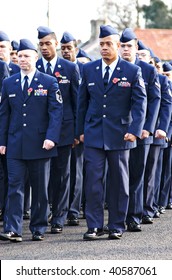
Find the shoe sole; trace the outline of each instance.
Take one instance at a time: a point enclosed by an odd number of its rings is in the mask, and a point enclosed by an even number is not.
[[[22,242],[22,237],[18,237],[16,238],[10,238],[11,243],[12,242],[17,242],[15,243],[19,242]]]
[[[117,239],[121,239],[122,235],[120,236],[109,236],[108,239],[113,240]]]
[[[61,231],[51,231],[51,234],[61,234],[63,232]]]
[[[99,238],[99,236],[91,237],[85,237],[84,235],[83,240],[88,241],[92,241],[100,239]]]
[[[141,229],[127,229],[127,231],[132,232],[141,232],[143,230]]]
[[[0,238],[0,240],[6,241],[10,240],[10,237],[4,236],[1,235]]]
[[[88,241],[98,240],[99,238],[100,237],[104,235],[104,233],[101,233],[95,236],[90,237],[92,236],[83,236],[83,240]]]
[[[17,242],[22,242],[22,237],[9,237],[1,235],[0,238],[0,240],[6,241]]]
[[[44,239],[45,238],[41,238],[35,239],[37,238],[32,238],[32,241],[43,241]]]

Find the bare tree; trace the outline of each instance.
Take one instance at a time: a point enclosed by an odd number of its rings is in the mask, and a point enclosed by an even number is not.
[[[107,24],[111,24],[119,30],[122,30],[127,27],[136,28],[134,27],[139,27],[139,21],[140,21],[139,17],[141,9],[141,7],[139,4],[139,0],[130,0],[120,1],[118,2],[114,0],[104,0],[103,4],[102,6],[98,8],[99,17],[104,20]]]

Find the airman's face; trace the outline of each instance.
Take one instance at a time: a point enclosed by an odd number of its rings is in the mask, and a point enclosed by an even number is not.
[[[39,48],[42,55],[47,61],[51,61],[56,55],[57,45],[58,47],[58,41],[51,37],[53,36],[50,35],[48,35],[40,39],[39,40]]]
[[[112,35],[102,38],[99,39],[100,55],[101,53],[102,59],[106,62],[104,63],[110,64],[117,59],[118,55],[118,51],[120,43],[119,42],[119,35]]]
[[[63,58],[68,60],[72,62],[74,62],[76,60],[76,56],[77,48],[75,46],[73,41],[71,41],[67,43],[61,43],[61,53]]]
[[[0,59],[8,63],[10,59],[10,53],[12,49],[11,43],[8,41],[1,41],[0,44]]]
[[[36,62],[38,59],[38,55],[36,51],[32,50],[23,50],[18,52],[18,63],[22,71],[23,69],[23,71],[28,73],[30,72],[35,68]]]
[[[136,40],[130,40],[130,41],[123,43],[121,41],[120,46],[119,52],[121,57],[125,60],[131,62],[135,59],[137,51],[137,44]]]

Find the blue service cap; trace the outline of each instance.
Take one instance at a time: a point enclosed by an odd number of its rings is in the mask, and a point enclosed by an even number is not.
[[[40,26],[37,28],[38,32],[38,39],[40,39],[50,34],[54,33],[49,27],[41,26]]]
[[[116,29],[109,25],[101,25],[100,27],[100,31],[99,38],[103,38],[111,35],[119,35],[118,31]]]
[[[27,39],[21,39],[19,44],[18,51],[18,52],[24,50],[33,50],[37,52],[37,48],[33,45],[31,41]]]
[[[82,57],[86,57],[87,58],[91,60],[89,61],[93,61],[94,60],[92,56],[91,56],[82,49],[79,49],[79,50],[76,57],[78,58]]]
[[[157,63],[161,62],[160,58],[156,56],[154,56],[154,60],[156,64]]]
[[[134,39],[138,39],[137,38],[134,32],[131,28],[127,28],[124,30],[123,31],[120,38],[120,42],[125,43]]]
[[[163,68],[163,72],[167,72],[172,71],[172,66],[169,62],[165,62],[162,66]]]
[[[146,45],[145,46],[141,40],[138,40],[138,50],[146,50],[150,51],[150,50]]]
[[[14,50],[18,50],[19,44],[17,41],[13,40],[11,43],[12,49]]]
[[[0,32],[0,41],[10,41],[10,40],[8,36],[5,32],[1,31]]]
[[[152,49],[150,48],[147,49],[150,51],[150,55],[153,59],[155,56],[155,55]]]
[[[73,37],[73,35],[68,32],[64,32],[61,39],[62,40],[59,42],[64,44],[69,42],[77,40]]]

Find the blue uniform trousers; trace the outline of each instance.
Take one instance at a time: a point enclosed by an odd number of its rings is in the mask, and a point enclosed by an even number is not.
[[[103,181],[104,177],[106,158],[108,162],[109,178],[110,185],[109,183],[108,212],[108,225],[110,230],[114,229],[118,230],[122,232],[125,230],[125,223],[128,206],[129,194],[129,170],[128,166],[129,154],[129,150],[107,150],[95,148],[85,147],[84,153],[85,161],[85,189],[86,205],[85,212],[87,224],[88,228],[102,228],[104,223],[104,190],[105,192]]]
[[[158,161],[161,149],[161,145],[150,145],[150,148],[147,160],[145,173],[144,180],[144,204],[143,215],[148,215],[153,218],[155,213],[153,203],[154,203],[155,195],[155,178],[157,166]]]
[[[153,206],[155,214],[157,211],[158,213],[159,207],[159,203],[160,189],[162,173],[162,169],[163,159],[164,148],[161,148],[160,151],[158,159],[157,166],[155,173],[155,184],[154,195],[154,199]]]
[[[160,189],[159,206],[161,206],[166,207],[168,203],[172,202],[172,147],[170,146],[166,148],[164,148],[163,161],[162,169],[161,182]]]
[[[70,182],[70,166],[71,152],[72,146],[70,145],[65,145],[67,146],[62,146],[57,148],[58,150],[58,156],[51,159],[51,167],[50,184],[50,188],[52,188],[52,212],[53,218],[52,216],[51,224],[58,224],[62,226],[64,226],[65,222],[66,221],[69,208],[69,204]]]
[[[139,224],[141,221],[142,216],[143,212],[143,198],[144,180],[144,176],[146,165],[146,163],[150,147],[150,143],[145,145],[139,145],[135,148],[130,150],[129,168],[130,172],[129,185],[129,205],[127,217],[127,224],[128,224],[133,221],[134,221]]]
[[[80,213],[81,204],[83,187],[83,148],[83,143],[79,143],[79,144],[75,146],[72,150],[71,162],[70,187],[70,195],[68,218],[73,217],[78,218]]]
[[[29,227],[31,232],[39,231],[41,233],[45,233],[47,226],[47,222],[48,190],[48,185],[50,169],[50,159],[23,160],[17,159],[7,159],[8,173],[8,179],[9,185],[8,189],[7,202],[4,218],[4,231],[12,231],[18,234],[22,234],[23,213],[24,203],[24,197],[25,175],[28,168],[29,176],[32,188],[31,207],[31,214],[30,225]]]
[[[0,210],[1,208],[2,212],[4,212],[5,204],[6,204],[6,200],[8,188],[8,176],[7,171],[6,156],[4,155],[0,155]]]

